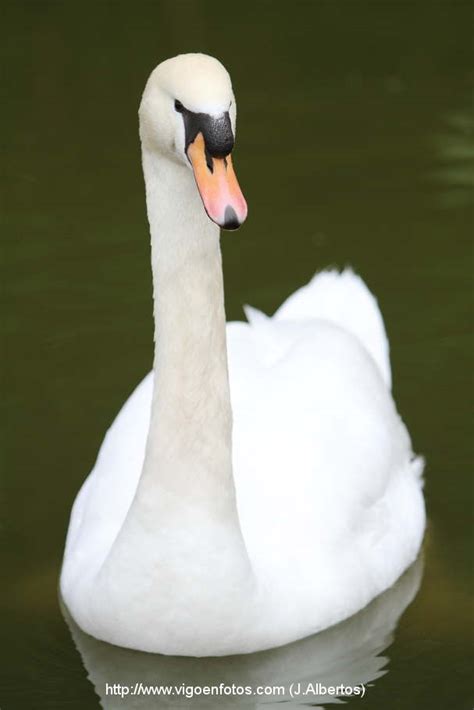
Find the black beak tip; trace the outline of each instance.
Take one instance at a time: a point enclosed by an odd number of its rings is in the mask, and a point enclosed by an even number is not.
[[[221,226],[223,230],[233,231],[239,228],[241,224],[234,209],[230,206],[227,206],[225,211],[224,218],[224,222]]]

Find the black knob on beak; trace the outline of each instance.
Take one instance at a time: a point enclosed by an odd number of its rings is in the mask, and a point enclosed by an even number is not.
[[[225,112],[219,116],[215,117],[205,113],[197,113],[190,111],[183,106],[180,102],[175,101],[175,109],[182,114],[185,128],[185,151],[187,151],[189,144],[194,141],[198,133],[202,133],[205,142],[206,150],[211,157],[216,158],[223,158],[230,154],[234,146],[234,138],[229,113]]]

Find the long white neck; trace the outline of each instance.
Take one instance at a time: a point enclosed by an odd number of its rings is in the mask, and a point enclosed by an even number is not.
[[[155,331],[154,387],[151,419],[144,467],[140,486],[157,484],[161,488],[206,509],[212,516],[236,514],[232,467],[232,419],[228,379],[222,267],[218,227],[209,220],[204,210],[191,172],[186,166],[163,159],[143,148],[143,158],[148,216],[151,233]]]
[[[161,159],[143,149],[143,157],[148,213],[151,231],[155,329],[155,376],[151,416],[144,465],[134,498],[122,527],[100,571],[95,594],[105,593],[110,602],[111,590],[132,606],[140,594],[145,595],[157,618],[168,613],[169,595],[179,588],[179,598],[174,600],[184,618],[188,618],[191,635],[197,618],[209,618],[209,634],[219,634],[220,624],[240,625],[235,608],[250,609],[249,602],[256,594],[256,583],[240,527],[232,471],[232,424],[227,367],[223,282],[218,230],[205,215],[192,174],[186,167]]]

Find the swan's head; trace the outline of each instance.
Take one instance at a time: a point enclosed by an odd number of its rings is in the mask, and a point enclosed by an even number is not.
[[[180,162],[194,172],[195,181],[208,217],[224,229],[237,229],[247,217],[247,205],[241,191],[233,168],[231,156],[235,138],[236,106],[229,74],[217,59],[201,54],[185,54],[162,62],[152,73],[147,83],[140,107],[140,132],[142,143],[147,150],[155,151],[171,160]]]

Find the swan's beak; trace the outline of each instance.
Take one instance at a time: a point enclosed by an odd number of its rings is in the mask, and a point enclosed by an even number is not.
[[[197,186],[206,211],[210,219],[224,229],[229,230],[234,230],[240,227],[247,217],[247,205],[238,183],[233,167],[230,153],[224,158],[213,157],[206,153],[205,139],[200,131],[196,136],[193,142],[187,147],[187,155],[192,165]]]

